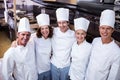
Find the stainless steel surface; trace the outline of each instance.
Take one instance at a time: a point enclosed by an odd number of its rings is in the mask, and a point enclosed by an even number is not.
[[[92,2],[101,2],[101,0],[77,0],[77,2],[83,1]]]
[[[103,0],[103,3],[114,4],[115,0]]]

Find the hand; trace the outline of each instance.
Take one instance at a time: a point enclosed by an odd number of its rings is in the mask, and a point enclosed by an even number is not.
[[[17,47],[17,38],[16,40],[12,42],[11,47],[15,47],[13,48]]]

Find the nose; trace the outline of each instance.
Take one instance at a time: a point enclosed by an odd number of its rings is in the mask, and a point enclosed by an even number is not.
[[[27,35],[26,36],[25,34],[24,39],[27,39]]]

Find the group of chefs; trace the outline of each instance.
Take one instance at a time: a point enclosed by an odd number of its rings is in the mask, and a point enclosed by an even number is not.
[[[21,19],[20,20],[18,28],[17,38],[12,44],[10,48],[5,52],[2,63],[2,70],[3,80],[120,80],[120,50],[119,46],[115,43],[115,41],[112,37],[112,33],[114,32],[115,16],[115,11],[107,9],[101,12],[99,28],[100,37],[95,38],[92,43],[88,43],[85,38],[86,38],[87,32],[90,22],[89,20],[83,17],[81,17],[74,19],[74,31],[69,28],[69,9],[63,8],[57,8],[56,13],[57,23],[58,27],[52,27],[50,24],[50,17],[48,14],[42,13],[37,16],[36,15],[37,22],[39,26],[38,30],[33,34],[31,34],[29,20],[25,17]]]

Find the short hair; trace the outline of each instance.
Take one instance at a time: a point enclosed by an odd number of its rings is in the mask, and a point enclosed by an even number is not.
[[[48,38],[52,38],[53,34],[53,28],[51,26],[47,26],[49,27],[49,33]],[[39,27],[36,34],[37,37],[40,38],[42,37],[41,31],[41,27]]]

